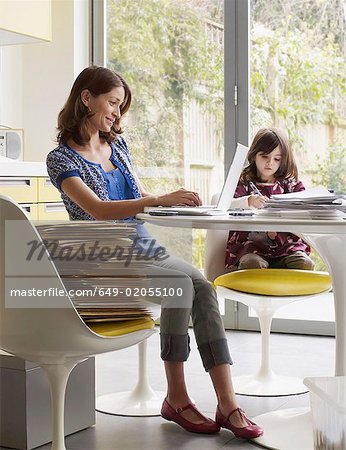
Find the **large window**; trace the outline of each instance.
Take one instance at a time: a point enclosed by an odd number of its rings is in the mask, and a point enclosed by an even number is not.
[[[129,117],[127,136],[132,148],[132,155],[146,188],[150,190],[167,190],[185,186],[200,192],[204,202],[209,202],[212,189],[219,189],[223,178],[223,0],[106,0],[107,43],[106,65],[122,74],[129,83],[134,93],[134,101]]]
[[[301,178],[307,187],[322,185],[339,193],[346,193],[346,8],[345,0],[253,0],[249,1],[235,0],[240,12],[237,17],[238,22],[248,17],[248,40],[239,45],[241,49],[249,50],[248,62],[249,86],[248,104],[239,106],[249,111],[249,134],[251,138],[258,128],[265,126],[274,126],[286,129],[292,143]],[[317,307],[315,300],[306,300],[287,307],[280,312],[280,320],[276,322],[276,329],[293,331],[331,333],[333,329],[334,314],[332,294],[328,294]],[[246,328],[256,323],[244,308],[240,306],[239,323]],[[312,254],[317,269],[326,270],[325,265],[314,250]]]
[[[343,0],[93,0],[99,27],[95,34],[96,62],[106,65],[122,73],[131,86],[134,94],[134,103],[128,119],[127,135],[137,170],[146,188],[157,192],[166,191],[183,186],[199,191],[205,203],[209,202],[212,194],[221,189],[225,170],[231,162],[236,141],[247,145],[258,128],[271,125],[286,129],[292,142],[302,179],[307,187],[321,184],[338,192],[346,192],[346,6]],[[310,305],[304,311],[288,311],[286,329],[305,332],[316,331],[324,319],[331,325],[333,312],[331,307],[309,317]],[[193,235],[193,264],[203,268],[204,236],[201,230]],[[241,317],[249,317],[240,306],[238,323],[248,325]],[[314,253],[317,269],[324,269],[323,261]],[[295,327],[298,317],[307,321]]]
[[[323,184],[339,193],[346,191],[346,4],[344,0],[251,0],[250,25],[251,132],[264,125],[273,125],[287,129],[295,152],[301,176],[307,185]]]
[[[223,134],[224,122],[223,15],[223,0],[107,0],[103,3],[106,26],[104,64],[122,74],[133,90],[133,104],[129,114],[126,135],[137,171],[145,188],[150,192],[166,192],[182,187],[198,191],[205,205],[210,202],[212,194],[220,190],[224,176],[224,139]],[[193,261],[198,267],[203,267],[203,231],[194,232]]]
[[[269,2],[265,0],[251,0],[250,16],[251,20],[250,29],[251,131],[255,132],[259,127],[267,125],[285,128],[288,132],[294,149],[301,177],[307,186],[323,185],[339,193],[345,192],[346,188],[346,35],[345,31],[346,9],[344,0],[276,0]],[[318,269],[326,269],[318,256],[313,254]]]

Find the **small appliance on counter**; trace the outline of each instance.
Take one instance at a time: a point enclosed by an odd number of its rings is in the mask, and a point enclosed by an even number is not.
[[[13,129],[8,127],[4,127],[4,128],[0,126],[0,157],[4,157],[8,158],[12,160],[23,160],[24,147],[23,143],[24,139],[24,133],[23,129]]]

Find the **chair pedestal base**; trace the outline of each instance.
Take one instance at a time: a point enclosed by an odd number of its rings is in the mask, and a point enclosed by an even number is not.
[[[131,416],[159,416],[162,404],[167,393],[155,391],[151,389],[145,392],[139,393],[136,389],[132,391],[122,392],[105,395],[98,397],[96,401],[96,410],[100,412],[114,415]]]
[[[96,398],[96,410],[100,412],[113,415],[132,416],[160,416],[161,407],[166,394],[165,392],[155,391],[151,388],[148,378],[147,355],[147,339],[138,344],[138,379],[137,384],[132,391],[107,394]]]
[[[308,392],[308,390],[300,378],[295,377],[281,376],[274,374],[266,376],[241,376],[233,377],[233,382],[235,393],[240,395],[253,396],[286,396],[302,394]]]
[[[290,450],[294,449],[305,450],[314,450],[313,437],[313,428],[310,408],[293,408],[289,409],[281,410],[260,415],[251,419],[264,429],[264,433],[261,437],[254,439],[254,442],[266,448],[274,450]]]

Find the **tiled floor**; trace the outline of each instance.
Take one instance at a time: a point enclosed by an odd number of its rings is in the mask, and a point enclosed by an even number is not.
[[[78,450],[174,450],[178,448],[184,450],[214,450],[230,448],[234,450],[253,450],[261,447],[246,441],[234,438],[231,432],[224,430],[214,436],[206,436],[188,433],[173,423],[164,421],[161,417],[148,417],[142,418],[113,416],[97,413],[95,426],[66,438],[67,449]],[[307,376],[329,376],[333,374],[334,358],[334,338],[295,335],[273,334],[272,339],[271,351],[273,367],[276,371],[286,375]],[[127,349],[97,357],[96,367],[97,381],[97,394],[100,395],[112,392],[130,390],[133,386],[137,377],[137,347]],[[203,370],[191,331],[192,349],[189,360],[186,365],[186,376],[191,395],[201,410],[205,413],[214,416],[215,406],[215,398],[208,375]],[[253,373],[257,367],[260,342],[259,332],[227,332],[234,363],[232,370],[234,375]],[[250,417],[258,415],[271,410],[309,405],[309,394],[296,396],[273,398],[259,398],[239,396],[239,402]],[[154,390],[165,390],[165,382],[163,368],[159,356],[159,338],[157,333],[148,341],[148,355],[150,359],[149,376],[150,382]],[[41,450],[49,450],[50,446],[46,445],[39,448]]]

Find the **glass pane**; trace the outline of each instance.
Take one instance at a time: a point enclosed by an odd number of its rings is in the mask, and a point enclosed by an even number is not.
[[[133,104],[129,114],[126,135],[138,173],[145,188],[151,192],[166,192],[182,187],[198,191],[205,205],[209,203],[214,192],[219,191],[222,185],[224,169],[223,156],[223,0],[107,0],[107,66],[121,73],[128,82],[133,92]],[[201,265],[203,260],[203,236],[198,232],[195,237],[197,245],[194,249],[194,263]]]
[[[322,184],[338,192],[345,192],[346,188],[346,20],[346,9],[344,0],[251,0],[251,129],[253,134],[259,127],[270,125],[287,129],[294,149],[301,177],[307,186]]]
[[[250,43],[251,116],[251,131],[253,135],[259,127],[274,126],[287,129],[295,154],[300,176],[306,187],[322,185],[339,193],[346,193],[346,19],[346,3],[342,0],[251,0]],[[313,252],[317,270],[326,270],[323,261]],[[317,320],[330,320],[330,313]],[[298,304],[290,309],[297,309],[296,318],[300,313]],[[310,318],[308,314],[304,313],[299,318]]]

